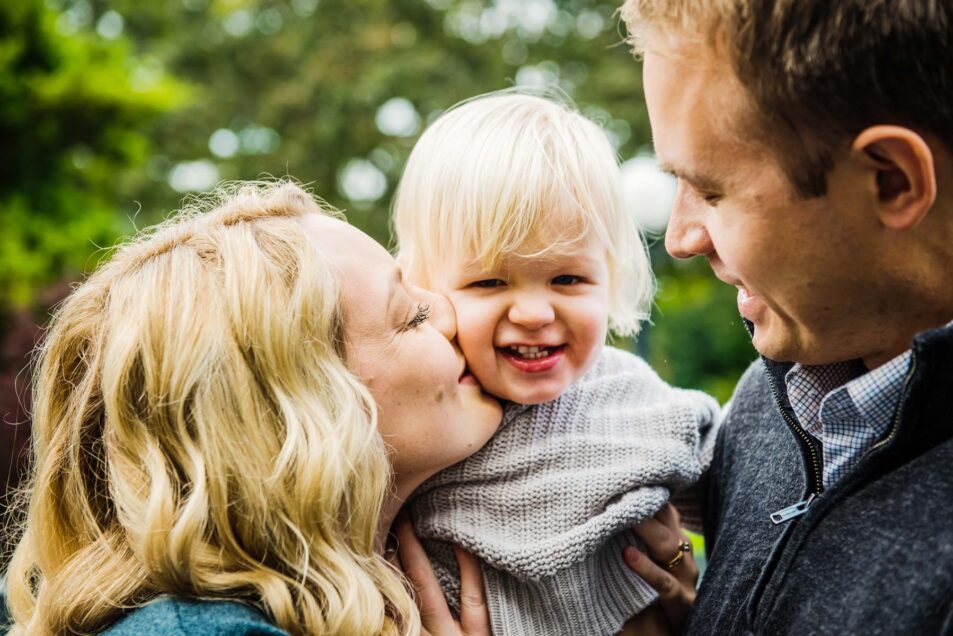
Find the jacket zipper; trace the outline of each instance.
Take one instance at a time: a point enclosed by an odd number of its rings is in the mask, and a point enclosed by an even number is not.
[[[769,375],[769,380],[777,405],[782,416],[789,427],[809,449],[813,471],[812,473],[815,490],[808,493],[807,499],[771,514],[772,521],[776,524],[782,523],[790,519],[803,515],[810,506],[823,491],[823,475],[815,449],[811,441],[797,423],[791,420],[781,403],[780,395],[773,377]],[[897,410],[893,417],[891,429],[887,436],[868,450],[863,456],[865,458],[872,452],[888,444],[896,437],[899,427],[902,411],[902,405],[908,398],[911,382],[917,366],[915,356],[912,356],[910,366],[907,373]],[[761,605],[763,592],[767,585],[764,571],[756,587],[757,591],[750,602],[748,620],[754,626],[754,617],[753,608]],[[785,517],[779,521],[775,520],[777,514]],[[771,560],[775,563],[774,554]],[[787,534],[784,539],[786,543]],[[786,530],[791,531],[792,527]]]
[[[770,376],[770,384],[775,401],[782,416],[789,428],[799,439],[802,443],[802,448],[806,446],[809,452],[810,460],[810,467],[812,486],[805,499],[773,513],[769,516],[774,524],[779,524],[806,513],[813,500],[824,491],[822,466],[814,443],[800,425],[793,421],[783,407],[777,384],[774,378]]]
[[[917,364],[915,353],[911,352],[910,364],[905,379],[901,395],[897,405],[888,435],[868,449],[862,456],[861,461],[877,450],[892,442],[896,435],[898,430],[903,409],[903,405],[906,401],[908,396],[911,382],[916,370]]]
[[[802,457],[804,447],[808,448],[809,463],[808,490],[803,500],[770,514],[771,522],[778,525],[805,514],[811,505],[824,490],[821,460],[816,447],[805,431],[791,418],[783,407],[779,390],[773,374],[768,372],[769,382],[777,408],[788,427],[794,434],[802,449]],[[756,625],[756,608],[761,605],[762,598],[781,551],[793,527],[787,527],[782,532],[777,544],[754,585],[747,604],[746,619],[749,625]]]

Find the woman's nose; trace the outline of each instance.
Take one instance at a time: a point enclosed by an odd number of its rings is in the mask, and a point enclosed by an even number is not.
[[[516,299],[510,307],[507,317],[511,323],[532,330],[540,329],[553,321],[555,317],[554,309],[549,301],[537,294],[526,294]]]
[[[455,312],[452,305],[446,297],[440,294],[424,290],[420,291],[425,297],[425,301],[431,306],[431,315],[430,320],[432,325],[436,328],[449,340],[454,340],[457,331]]]

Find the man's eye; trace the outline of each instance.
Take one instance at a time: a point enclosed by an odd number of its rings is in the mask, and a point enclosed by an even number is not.
[[[501,286],[505,285],[504,281],[500,279],[483,279],[485,280],[480,280],[470,283],[470,287],[483,288],[489,288]]]
[[[581,282],[581,278],[577,276],[573,275],[561,275],[553,278],[552,280],[552,284],[557,285],[573,285]]]
[[[718,204],[722,198],[722,196],[717,194],[712,194],[702,193],[702,197],[705,202],[709,205],[713,206]]]

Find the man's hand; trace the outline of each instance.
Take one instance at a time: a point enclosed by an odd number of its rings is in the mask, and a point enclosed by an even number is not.
[[[682,547],[688,540],[682,532],[678,514],[672,504],[668,504],[651,519],[636,527],[635,532],[646,544],[649,557],[632,547],[626,548],[624,558],[628,566],[658,592],[660,605],[675,633],[682,631],[696,596],[695,587],[698,576],[698,569],[690,551],[683,551]]]
[[[491,636],[490,622],[479,562],[475,557],[454,545],[460,573],[461,596],[460,601],[461,611],[459,623],[453,619],[425,551],[415,535],[410,520],[405,516],[400,516],[393,527],[398,541],[398,551],[399,565],[415,589],[425,634],[436,636]]]
[[[654,604],[645,609],[625,623],[621,632],[616,636],[672,636],[673,632],[666,615],[660,606]]]

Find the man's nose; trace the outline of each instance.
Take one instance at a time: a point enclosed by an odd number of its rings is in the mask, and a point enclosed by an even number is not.
[[[680,185],[674,200],[668,225],[665,236],[665,247],[671,256],[682,259],[698,255],[706,255],[714,252],[714,247],[704,220],[705,211],[701,209],[699,205],[686,201],[684,187]]]
[[[540,329],[553,321],[555,316],[554,310],[550,302],[541,294],[521,294],[511,305],[507,316],[509,321],[514,324],[530,330]]]

